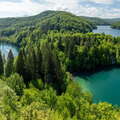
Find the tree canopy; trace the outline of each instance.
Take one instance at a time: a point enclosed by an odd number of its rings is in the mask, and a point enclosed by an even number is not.
[[[0,19],[0,36],[1,36],[0,40],[4,41],[13,42],[21,48],[17,57],[14,56],[11,50],[10,50],[7,58],[3,59],[2,53],[0,53],[0,119],[3,120],[119,120],[120,116],[120,107],[104,102],[94,103],[93,98],[91,93],[84,91],[80,84],[74,81],[73,73],[89,73],[93,72],[113,66],[120,67],[120,37],[112,37],[111,35],[99,34],[90,33],[93,28],[95,28],[95,24],[81,17],[76,16],[70,13],[61,11],[47,11],[38,15],[30,17],[18,18],[14,18]]]

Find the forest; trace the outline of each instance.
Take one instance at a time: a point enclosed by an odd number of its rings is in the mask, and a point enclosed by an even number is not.
[[[81,16],[82,17],[88,20],[97,25],[106,25],[104,26],[108,25],[111,25],[115,23],[120,21],[120,18],[103,18],[95,17]]]
[[[120,29],[120,21],[114,23],[110,26],[115,29]]]
[[[1,41],[5,41],[16,44],[20,48],[18,56],[15,58],[11,50],[10,50],[6,59],[0,51],[0,109],[0,119],[3,120],[119,120],[120,116],[120,110],[119,106],[115,106],[106,102],[94,103],[92,94],[83,90],[80,85],[74,79],[73,74],[78,72],[79,73],[88,73],[92,72],[113,66],[120,67],[120,37],[112,37],[111,35],[99,34],[91,33],[92,29],[96,27],[95,23],[93,23],[83,18],[61,11],[47,11],[37,16],[28,18],[8,18],[7,20],[0,20],[1,26],[0,36]],[[6,27],[4,22],[9,21],[9,19],[13,19],[6,25]],[[11,32],[12,29],[15,32]]]
[[[0,19],[0,39],[5,39],[7,41],[14,42],[15,44],[17,36],[20,32],[25,33],[25,31],[31,30],[33,29],[37,29],[41,30],[42,33],[46,33],[50,30],[54,30],[66,32],[83,32],[81,33],[91,32],[93,28],[96,28],[96,25],[88,20],[78,16],[76,16],[70,13],[62,11],[46,11],[44,12],[39,14],[35,16],[26,17],[14,18],[4,18]]]

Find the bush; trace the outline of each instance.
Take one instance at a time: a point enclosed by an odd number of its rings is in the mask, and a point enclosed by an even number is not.
[[[22,96],[23,94],[23,90],[25,87],[25,85],[22,77],[20,76],[18,75],[20,74],[14,73],[16,74],[12,74],[9,78],[6,79],[7,85],[15,91],[18,96]]]

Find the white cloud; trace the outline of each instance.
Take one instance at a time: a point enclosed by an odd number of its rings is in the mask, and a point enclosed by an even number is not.
[[[112,4],[113,2],[113,0],[88,0],[88,1],[97,3],[106,4]]]
[[[45,10],[67,10],[73,12],[79,8],[79,5],[78,0],[58,0],[60,1],[56,0],[46,0],[46,3],[48,4],[41,4],[37,2],[33,2],[32,0],[24,0],[21,2],[0,2],[0,17],[4,17],[8,16],[10,17],[14,15],[16,16],[31,15],[37,14]],[[7,13],[8,11],[8,14],[6,14]],[[5,12],[5,15],[4,14]]]
[[[86,5],[82,5],[81,2],[82,1],[91,1],[97,3],[111,4],[113,0],[44,0],[43,3],[39,2],[35,2],[35,0],[23,0],[20,2],[14,2],[6,1],[0,2],[0,17],[10,17],[19,16],[30,15],[34,15],[46,10],[64,10],[69,11],[78,15],[83,16],[88,16],[105,17],[120,17],[120,9],[116,9],[116,8],[107,10],[109,9],[106,8],[100,7],[99,8],[95,6],[88,6],[86,2]]]
[[[45,6],[44,4],[44,6],[40,4],[33,2],[30,0],[24,0],[21,2],[0,2],[0,17],[2,17],[1,15],[2,13],[3,17],[7,17],[8,15],[8,17],[15,16],[31,15],[32,15],[42,11],[46,10],[48,6]]]

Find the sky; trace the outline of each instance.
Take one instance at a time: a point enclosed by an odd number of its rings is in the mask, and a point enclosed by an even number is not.
[[[79,16],[89,16],[94,17],[111,18],[120,18],[120,0],[0,0],[0,18],[9,17],[15,17],[30,16],[38,14],[46,10],[61,10],[70,12],[75,14]]]

